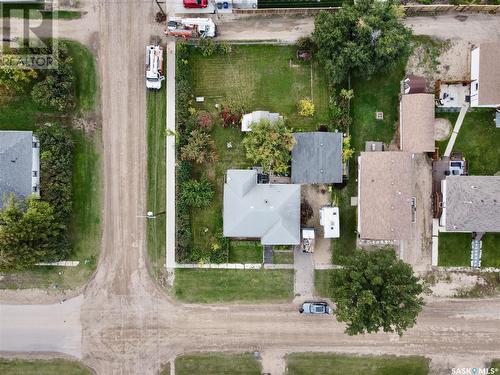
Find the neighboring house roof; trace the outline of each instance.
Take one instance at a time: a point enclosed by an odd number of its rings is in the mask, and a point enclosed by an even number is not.
[[[500,43],[484,43],[479,46],[479,79],[478,102],[479,105],[496,105],[500,104]]]
[[[0,209],[3,205],[3,198],[12,193],[21,198],[27,197],[33,193],[33,185],[32,181],[33,175],[33,136],[31,131],[0,131]]]
[[[292,184],[257,184],[257,172],[253,170],[228,170],[224,187],[223,218],[223,233],[225,237],[260,238],[263,245],[295,245],[300,243],[300,185]]]
[[[359,159],[359,190],[358,213],[358,228],[361,239],[388,240],[404,240],[410,238],[412,227],[412,199],[415,195],[415,189],[414,160],[411,153],[395,151],[386,151],[384,152],[361,152]]]
[[[447,231],[472,232],[500,232],[500,176],[447,176],[443,184],[443,210],[442,223]]]
[[[271,113],[268,111],[264,111],[258,110],[260,111],[255,111],[247,114],[243,114],[241,122],[242,126],[241,125],[241,130],[246,132],[251,130],[251,124],[259,122],[263,120],[267,120],[271,122],[275,122],[284,118],[278,113]]]
[[[434,134],[435,114],[435,100],[433,94],[409,94],[402,95],[400,105],[400,130],[401,150],[415,153],[430,152],[434,152],[435,148]]]
[[[342,133],[328,132],[307,132],[303,133],[293,133],[296,142],[292,150],[292,158],[291,177],[292,183],[342,183],[342,145],[343,137]]]

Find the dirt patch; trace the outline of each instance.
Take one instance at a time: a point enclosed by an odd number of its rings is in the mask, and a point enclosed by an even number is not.
[[[430,293],[433,297],[478,297],[494,295],[498,286],[499,280],[499,276],[495,274],[467,273],[448,272],[440,271],[436,271],[427,274],[424,279],[429,289]]]
[[[436,118],[435,120],[434,135],[434,139],[437,141],[443,141],[449,138],[452,129],[452,125],[450,121],[448,119],[440,118]]]

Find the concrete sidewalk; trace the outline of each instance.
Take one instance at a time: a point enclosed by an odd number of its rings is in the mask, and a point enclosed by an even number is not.
[[[452,133],[443,156],[445,157],[449,157],[450,156],[455,142],[458,134],[462,125],[464,118],[468,110],[468,106],[464,105],[461,109],[459,115],[459,116],[456,122]]]
[[[295,271],[294,280],[294,296],[295,294],[294,302],[301,302],[314,296],[314,261],[313,254],[302,252],[299,245],[294,248],[294,267]]]

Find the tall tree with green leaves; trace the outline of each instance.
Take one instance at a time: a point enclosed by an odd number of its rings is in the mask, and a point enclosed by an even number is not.
[[[414,276],[411,266],[396,258],[395,254],[393,249],[387,248],[374,251],[357,251],[354,256],[344,258],[344,268],[334,271],[331,280],[331,296],[336,305],[335,313],[338,321],[347,323],[346,333],[352,335],[377,332],[381,329],[385,332],[395,332],[401,335],[415,324],[423,305],[423,300],[420,296],[424,289],[418,278]]]
[[[28,268],[41,261],[50,261],[60,259],[66,255],[67,247],[64,240],[65,226],[56,219],[53,207],[47,202],[34,198],[29,198],[25,201],[16,201],[13,195],[5,202],[4,208],[0,212],[0,270],[20,270]]]
[[[262,121],[252,124],[251,131],[246,134],[243,140],[243,144],[245,148],[247,158],[253,162],[262,166],[265,172],[279,174],[284,174],[288,172],[291,157],[290,153],[295,143],[291,129],[287,128],[283,120],[280,120],[272,123],[267,120]]]
[[[317,56],[324,65],[332,83],[340,83],[345,81],[350,73],[361,76],[368,77],[382,70],[388,70],[392,68],[408,55],[411,49],[410,41],[411,31],[401,23],[403,13],[400,7],[392,0],[383,1],[363,0],[357,0],[351,5],[345,5],[336,13],[322,12],[316,17],[313,38],[318,48]]]

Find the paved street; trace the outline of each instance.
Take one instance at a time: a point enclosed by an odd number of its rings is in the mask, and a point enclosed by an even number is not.
[[[381,334],[352,337],[343,334],[344,327],[329,316],[305,316],[298,314],[296,305],[182,305],[174,301],[156,286],[149,276],[146,263],[145,219],[137,217],[145,214],[146,180],[146,114],[144,79],[144,47],[150,40],[152,30],[159,30],[151,21],[156,10],[152,3],[129,1],[95,1],[88,3],[96,6],[97,27],[73,34],[86,43],[98,31],[98,61],[101,80],[104,198],[102,250],[96,274],[77,299],[51,305],[9,305],[7,300],[0,307],[0,352],[17,351],[27,352],[38,351],[63,352],[80,359],[100,374],[156,374],[162,364],[183,353],[198,351],[246,351],[257,350],[265,352],[322,351],[368,354],[426,355],[432,358],[433,373],[448,374],[451,366],[480,367],[493,358],[500,358],[500,298],[477,300],[430,300],[420,317],[417,326],[401,338],[396,335]],[[498,38],[498,17],[471,18],[454,31],[466,38],[468,24],[475,31],[479,24]],[[251,20],[235,34],[251,34],[254,40],[262,36]],[[290,24],[284,21],[275,27],[274,35],[290,36]],[[62,30],[70,30],[86,20],[63,22]],[[296,36],[306,29],[301,20],[297,23]],[[445,31],[428,26],[430,32],[439,33]],[[426,28],[417,22],[415,26],[420,31]],[[267,367],[284,368],[268,362]]]

